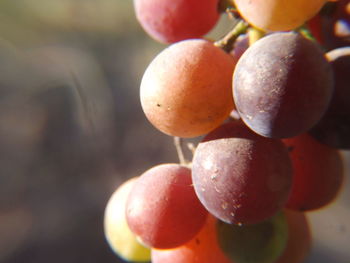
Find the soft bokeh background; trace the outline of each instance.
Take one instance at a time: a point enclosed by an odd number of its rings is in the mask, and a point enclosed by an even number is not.
[[[139,103],[138,90],[143,71],[154,56],[165,47],[149,38],[137,23],[133,12],[131,0],[2,0],[0,4],[0,263],[25,263],[122,262],[109,248],[103,236],[103,212],[110,195],[126,179],[137,175],[154,165],[165,162],[177,162],[177,155],[171,138],[155,130],[144,117]],[[307,262],[350,263],[350,195],[348,177],[344,188],[337,202],[323,210],[309,214],[315,239],[312,253]]]

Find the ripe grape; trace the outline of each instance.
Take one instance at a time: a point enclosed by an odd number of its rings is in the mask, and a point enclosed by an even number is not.
[[[120,185],[110,198],[108,202],[105,210],[104,219],[104,231],[106,239],[112,250],[118,255],[122,258],[128,261],[141,262],[146,262],[150,260],[151,256],[150,249],[145,247],[138,242],[135,235],[131,231],[127,223],[125,213],[125,207],[127,198],[130,191],[132,187],[136,180],[136,178],[132,178]]]
[[[227,118],[234,107],[233,103],[231,83],[232,83],[232,75],[235,64],[235,60],[219,48],[215,46],[209,41],[196,39],[197,40],[185,40],[172,45],[159,54],[151,63],[148,67],[142,79],[140,94],[142,107],[146,116],[153,125],[161,131],[169,135],[181,137],[194,137],[202,135],[217,127]]]
[[[217,225],[218,229],[218,237],[220,246],[229,258],[236,263],[272,263],[282,254],[286,246],[288,238],[288,226],[286,218],[283,212],[280,212],[272,217],[257,224],[245,226],[240,226],[229,224],[219,221]]]
[[[174,0],[170,1],[158,0],[134,0],[134,5],[137,18],[141,25],[148,34],[156,40],[165,43],[173,43],[181,40],[193,38],[198,38],[204,35],[214,27],[219,18],[219,12],[218,10],[219,0],[208,0],[204,1],[198,0]]]
[[[350,82],[350,47],[344,47],[330,51],[326,55],[333,68],[335,85],[334,92],[330,105],[325,114],[320,121],[310,132],[315,138],[326,145],[340,149],[350,149]]]
[[[249,0],[251,1],[243,0],[233,0],[239,12],[243,18],[256,27],[266,31],[285,31],[292,30],[304,24],[308,20],[318,13],[318,12],[327,1],[328,0],[308,0],[310,1],[300,0],[285,1],[277,0]]]
[[[302,263],[311,249],[311,236],[310,229],[307,218],[304,213],[299,212],[286,209],[284,211],[287,220],[288,228],[288,238],[286,247],[282,255],[278,259],[275,263]]]
[[[189,168],[176,164],[163,164],[151,168],[141,175],[130,192],[126,207],[126,217],[130,228],[140,239],[146,246],[157,248],[172,248],[183,244],[195,236],[206,221],[207,212],[198,200],[193,188],[191,178],[191,172]]]
[[[320,143],[307,134],[304,134],[299,136],[282,140],[290,149],[290,155],[292,162],[294,175],[292,189],[291,193],[287,202],[286,207],[292,209],[302,211],[307,211],[317,209],[323,207],[333,201],[341,187],[344,173],[342,159],[338,151]]]
[[[221,126],[208,134],[198,146],[195,152],[192,164],[192,178],[195,190],[200,200],[210,213],[225,222],[239,224],[251,224],[259,222],[273,215],[285,205],[291,188],[292,178],[291,164],[286,147],[279,140],[262,137],[253,133],[239,121],[234,121]]]
[[[220,263],[229,263],[233,262],[228,259],[219,246],[217,236],[217,231],[216,227],[217,219],[211,215],[208,215],[207,219],[205,224],[199,233],[191,240],[185,244],[179,247],[172,249],[166,250],[152,249],[152,263]]]
[[[287,33],[280,32],[269,35],[257,41],[242,55],[235,68],[233,83],[234,101],[242,119],[253,131],[263,136],[275,138],[283,138],[295,136],[307,131],[319,121],[327,108],[333,92],[333,82],[331,66],[325,58],[321,49],[313,42],[296,33],[291,32]]]

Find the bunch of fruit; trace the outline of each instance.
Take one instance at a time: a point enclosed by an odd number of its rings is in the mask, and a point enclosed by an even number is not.
[[[305,212],[325,207],[337,197],[343,181],[343,164],[339,149],[350,150],[350,47],[343,46],[333,50],[326,50],[314,36],[320,36],[322,23],[309,22],[329,9],[340,8],[349,15],[350,5],[342,1],[332,3],[325,0],[295,0],[291,1],[271,0],[220,0],[134,0],[135,11],[140,24],[154,39],[171,45],[154,58],[144,73],[140,90],[142,108],[149,121],[160,131],[176,138],[189,138],[204,136],[195,148],[191,162],[157,165],[120,186],[110,199],[105,212],[105,235],[111,247],[119,256],[128,261],[162,263],[295,263],[302,262],[310,249],[311,237]],[[201,38],[216,25],[221,11],[235,20],[235,27],[223,38],[215,42]],[[349,36],[333,34],[348,45]],[[333,11],[326,16],[333,16],[339,13]]]

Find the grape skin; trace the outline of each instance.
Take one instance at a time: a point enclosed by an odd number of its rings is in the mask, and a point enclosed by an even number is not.
[[[133,185],[137,181],[137,176],[128,180],[118,187],[112,195],[109,200],[106,207],[104,215],[104,233],[110,247],[117,255],[126,260],[136,262],[146,262],[150,260],[151,256],[150,249],[145,247],[138,242],[135,235],[131,231],[128,225],[126,220],[125,211],[126,201],[129,193]]]
[[[179,164],[163,164],[151,168],[141,175],[130,192],[126,206],[126,216],[128,224],[131,230],[138,236],[142,243],[149,247],[164,249],[177,247],[185,243],[195,236],[200,230],[205,222],[208,213],[200,203],[193,189],[191,178],[191,170]]]
[[[344,172],[344,167],[341,155],[338,151],[320,143],[314,139],[308,134],[304,134],[299,136],[282,140],[290,150],[289,152],[293,165],[293,170],[294,176],[292,190],[286,205],[287,208],[299,211],[309,211],[321,208],[329,204],[335,199],[341,188],[343,182]]]
[[[207,219],[205,224],[199,233],[191,240],[185,244],[181,246],[174,249],[164,250],[152,249],[152,263],[219,263],[233,263],[226,256],[223,252],[219,246],[218,242],[216,225],[217,219],[211,215],[208,215]]]
[[[270,263],[275,261],[283,252],[286,246],[288,238],[288,226],[286,217],[282,211],[272,217],[259,223],[246,226],[239,226],[225,223],[219,221],[217,225],[218,237],[219,243],[225,254],[235,263]]]
[[[151,63],[146,70],[141,82],[140,95],[142,108],[149,121],[158,129],[168,135],[182,137],[196,137],[207,133],[221,124],[227,118],[234,107],[232,95],[232,75],[235,64],[235,60],[219,48],[214,46],[211,42],[204,40],[197,39],[195,40],[185,40],[172,45],[160,53]]]
[[[329,51],[326,55],[332,66],[334,73],[335,87],[333,96],[330,105],[325,114],[317,124],[310,132],[311,135],[322,143],[334,148],[348,150],[350,149],[350,87],[350,76],[349,72],[350,66],[350,47],[344,47]]]
[[[233,89],[235,105],[243,121],[254,131],[263,136],[274,138],[286,138],[295,136],[309,130],[321,119],[329,104],[333,91],[333,79],[332,70],[321,49],[313,42],[296,33],[291,32],[287,33],[280,32],[269,35],[257,41],[242,55],[235,68],[233,80]]]
[[[278,259],[275,263],[302,263],[305,259],[311,249],[311,233],[309,223],[305,213],[284,209],[284,213],[286,217],[288,225],[288,238],[286,247],[282,255]]]
[[[209,212],[224,222],[238,224],[253,224],[269,218],[284,206],[290,192],[292,181],[292,173],[291,164],[286,147],[278,140],[261,137],[253,133],[241,123],[237,121],[225,124],[210,133],[198,146],[195,152],[192,164],[192,178],[195,190],[200,200]]]
[[[292,0],[288,1],[274,0],[233,0],[239,12],[243,18],[256,27],[266,31],[285,31],[292,30],[302,25],[308,20],[318,13],[318,12],[327,1],[325,0],[311,0],[307,1],[303,0]]]
[[[211,30],[216,24],[219,18],[218,4],[218,0],[208,0],[204,1],[198,0],[174,0],[170,1],[158,0],[134,0],[134,4],[136,16],[139,22],[147,33],[156,40],[163,43],[172,43],[187,39],[201,37]]]

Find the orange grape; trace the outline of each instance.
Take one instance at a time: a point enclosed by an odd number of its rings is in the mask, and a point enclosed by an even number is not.
[[[172,45],[159,54],[151,63],[148,67],[142,79],[140,94],[142,107],[146,116],[153,125],[161,131],[169,135],[181,137],[194,137],[202,135],[217,127],[227,118],[234,107],[233,103],[231,83],[235,60],[228,54],[208,41],[196,39],[197,40],[185,40]]]

